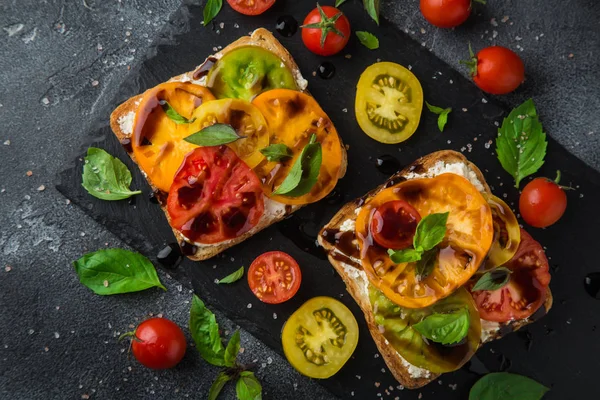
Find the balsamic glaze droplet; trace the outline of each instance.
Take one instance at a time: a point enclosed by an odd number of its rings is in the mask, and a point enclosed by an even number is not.
[[[509,359],[503,354],[502,353],[500,360],[501,361],[500,364],[499,370],[502,372],[504,372],[508,370],[512,365],[512,361]]]
[[[335,75],[336,69],[333,63],[329,62],[325,62],[321,63],[317,69],[317,72],[320,78],[325,79],[331,79]]]
[[[156,191],[155,193],[154,191],[150,193],[148,197],[150,202],[150,203],[155,204],[159,204],[159,200]]]
[[[387,175],[391,175],[399,171],[402,167],[399,161],[395,157],[388,155],[380,155],[376,160],[376,168],[382,173]]]
[[[133,152],[131,140],[129,138],[125,138],[121,140],[120,141],[120,142],[123,147],[126,151],[126,152],[131,153]]]
[[[128,200],[128,204],[134,206],[136,205],[136,197],[138,196],[131,196]]]
[[[195,255],[198,249],[198,247],[185,241],[180,243],[180,247],[182,254],[187,256],[191,256]]]
[[[178,244],[176,243],[170,243],[157,254],[157,259],[161,264],[167,268],[172,269],[176,268],[181,262],[183,258],[183,256]]]
[[[285,37],[291,37],[297,32],[299,25],[296,19],[292,16],[288,15],[283,15],[285,16],[280,16],[277,20],[276,29],[278,33]]]
[[[490,372],[489,370],[482,362],[477,356],[473,356],[463,367],[463,369],[465,369],[469,372],[473,373],[477,375],[485,375],[489,373]]]
[[[589,295],[595,299],[600,300],[600,272],[594,272],[587,275],[584,280],[584,286],[586,291]]]

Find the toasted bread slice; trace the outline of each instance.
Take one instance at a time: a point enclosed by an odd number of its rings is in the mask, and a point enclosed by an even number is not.
[[[440,375],[417,367],[410,364],[392,347],[379,330],[375,320],[367,290],[368,280],[360,264],[360,260],[349,254],[345,254],[331,242],[331,232],[354,232],[347,226],[352,226],[357,216],[357,208],[372,198],[383,189],[405,179],[412,179],[424,176],[434,176],[444,172],[453,172],[463,175],[468,179],[483,193],[492,194],[481,171],[460,153],[454,151],[444,150],[433,153],[421,158],[393,176],[384,184],[371,191],[362,197],[345,205],[322,230],[318,238],[318,243],[327,251],[329,260],[335,269],[339,273],[346,285],[349,292],[363,311],[369,330],[380,352],[393,375],[402,385],[408,388],[419,388],[434,380]],[[501,325],[491,322],[482,323],[482,342],[488,342],[523,327],[547,312],[552,305],[552,295],[549,288],[544,307],[530,318]]]
[[[279,57],[282,61],[292,72],[299,90],[310,95],[307,89],[307,82],[303,77],[297,65],[290,54],[268,30],[261,28],[256,30],[249,36],[243,37],[232,43],[217,53],[208,57],[206,61],[194,70],[171,78],[169,81],[191,82],[203,86],[205,85],[205,77],[194,79],[195,73],[211,60],[217,60],[229,52],[243,46],[258,46],[270,51]],[[196,244],[195,254],[187,256],[191,259],[196,261],[208,259],[241,242],[300,208],[300,206],[287,206],[281,203],[271,200],[265,196],[265,212],[257,225],[249,231],[242,235],[233,239],[218,243],[209,245]],[[110,119],[110,126],[117,138],[121,141],[129,139],[133,131],[133,127],[136,111],[145,93],[143,93],[127,100],[112,112]],[[347,166],[347,154],[344,146],[342,144],[342,163],[339,178],[344,177]],[[166,193],[158,196],[161,207],[170,222],[168,213],[166,209]],[[183,243],[185,239],[180,231],[172,229],[179,243]],[[129,156],[137,163],[133,152],[128,152]],[[157,188],[147,181],[154,191],[158,192]]]

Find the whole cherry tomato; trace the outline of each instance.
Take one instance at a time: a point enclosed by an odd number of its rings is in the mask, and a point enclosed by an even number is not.
[[[471,13],[471,0],[420,0],[420,9],[425,19],[433,25],[442,28],[453,28],[465,22]]]
[[[350,24],[347,18],[341,11],[334,7],[328,6],[321,6],[317,4],[317,7],[310,12],[305,19],[302,28],[302,38],[304,43],[309,50],[316,54],[324,56],[329,56],[340,52],[347,44],[351,34]]]
[[[514,52],[507,48],[499,46],[492,46],[483,49],[475,56],[469,46],[471,60],[462,62],[470,67],[470,71],[474,81],[480,89],[488,93],[497,95],[510,93],[516,89],[525,79],[525,70],[524,65],[520,57]]]
[[[544,228],[554,224],[560,219],[566,210],[567,202],[567,197],[565,192],[558,183],[558,177],[556,182],[546,178],[536,178],[527,184],[521,194],[519,201],[519,207],[520,213],[526,223],[534,227],[540,228]]]
[[[242,14],[252,16],[261,14],[271,7],[275,2],[275,0],[226,0],[233,9]]]
[[[186,339],[181,329],[173,322],[164,318],[152,318],[143,322],[132,332],[125,334],[127,336],[132,336],[132,351],[136,359],[143,365],[149,368],[156,369],[165,369],[172,368],[180,362],[185,354],[186,348]]]

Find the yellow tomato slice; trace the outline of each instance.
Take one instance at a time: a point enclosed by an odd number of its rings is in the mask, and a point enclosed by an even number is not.
[[[298,205],[312,203],[322,199],[333,190],[340,176],[343,154],[342,145],[337,132],[332,122],[324,111],[320,107],[314,98],[301,92],[285,89],[277,89],[265,92],[254,99],[253,103],[262,113],[265,117],[272,133],[270,144],[283,143],[293,151],[293,157],[277,162],[264,162],[256,167],[255,171],[263,182],[263,191],[273,199],[284,204]],[[273,191],[284,181],[303,149],[308,143],[314,133],[317,137],[317,142],[321,143],[322,153],[322,161],[317,182],[309,193],[298,197],[292,197],[280,195],[272,195]]]
[[[355,106],[356,118],[361,128],[368,136],[382,143],[395,144],[406,140],[413,135],[419,124],[423,105],[423,92],[419,81],[413,73],[399,64],[388,62],[381,62],[372,65],[365,70],[361,76],[357,86]]]
[[[218,123],[231,125],[239,135],[245,137],[227,145],[236,153],[236,155],[241,159],[251,168],[256,167],[264,158],[259,150],[269,145],[269,131],[265,119],[259,110],[249,102],[237,99],[223,99],[205,103],[196,109],[191,117],[197,119],[189,125],[190,134],[197,132],[206,127]]]
[[[519,225],[516,217],[509,206],[501,199],[493,195],[486,195],[487,199],[491,209],[494,227],[494,239],[487,259],[485,263],[485,269],[488,270],[504,264],[513,258],[519,246],[521,238]]]
[[[298,310],[294,312],[286,322],[282,331],[282,344],[285,356],[293,367],[303,375],[313,378],[324,379],[332,376],[337,373],[352,355],[357,345],[359,333],[357,321],[351,311],[339,301],[329,297],[315,297],[302,305]]]
[[[186,155],[197,147],[182,140],[190,135],[189,124],[179,124],[168,118],[159,102],[166,101],[181,115],[189,119],[196,108],[205,102],[216,99],[207,88],[189,83],[172,82],[162,84],[146,92],[135,115],[132,145],[133,152],[140,167],[146,174],[150,182],[161,191],[168,192],[175,176]]]
[[[362,207],[356,222],[356,231],[363,267],[371,283],[378,288],[394,303],[409,308],[421,308],[426,307],[447,296],[468,281],[484,260],[491,246],[494,232],[490,206],[478,190],[466,179],[456,174],[446,173],[433,178],[409,180],[382,191]],[[380,246],[373,240],[370,231],[370,221],[376,207],[386,202],[395,200],[404,200],[414,207],[422,217],[435,213],[449,212],[446,235],[439,247],[439,253],[433,270],[425,279],[419,279],[415,273],[416,262],[394,264],[387,253],[387,249]]]

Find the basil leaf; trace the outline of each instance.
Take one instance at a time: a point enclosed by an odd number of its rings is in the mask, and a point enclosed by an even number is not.
[[[220,11],[222,7],[222,0],[207,0],[206,4],[203,11],[204,20],[203,25],[206,26],[217,16]]]
[[[262,388],[260,383],[253,373],[249,371],[244,371],[240,373],[240,377],[236,385],[236,392],[238,400],[262,400]]]
[[[469,312],[466,308],[462,308],[452,313],[444,314],[435,313],[428,316],[420,322],[412,327],[423,336],[437,343],[445,345],[457,343],[467,336],[470,324],[470,316]]]
[[[279,161],[283,159],[292,157],[293,153],[289,147],[284,144],[273,144],[260,150],[261,153],[266,157],[268,161]]]
[[[239,352],[240,346],[240,334],[239,330],[236,330],[230,339],[225,350],[224,357],[225,366],[230,367],[234,367]]]
[[[141,193],[141,191],[131,191],[129,188],[133,177],[125,164],[102,149],[90,147],[84,160],[84,164],[82,178],[82,185],[90,195],[103,200],[122,200]]]
[[[232,377],[224,371],[221,371],[211,386],[208,396],[208,400],[216,400],[226,383],[230,381]]]
[[[156,270],[151,262],[141,254],[122,249],[104,249],[87,254],[72,263],[79,277],[80,282],[97,294],[102,295],[109,295],[135,292],[154,287],[158,287],[167,291],[158,278]]]
[[[285,195],[291,197],[298,197],[310,192],[310,191],[317,181],[322,161],[322,151],[321,144],[316,141],[316,135],[313,134],[309,142],[302,151],[301,155],[297,158],[288,175],[279,187],[272,193],[278,195]]]
[[[219,332],[219,328],[214,315],[210,310],[208,310],[202,301],[198,296],[194,294],[190,313],[189,328],[197,348],[203,359],[211,364],[218,366],[225,366],[224,354],[225,350],[223,346]]]
[[[430,275],[434,268],[438,257],[439,251],[438,247],[430,250],[423,252],[422,256],[417,262],[415,267],[416,269],[416,275],[419,280],[423,280]]]
[[[470,391],[469,400],[504,400],[508,399],[531,400],[540,400],[549,389],[541,384],[529,378],[514,374],[503,372],[491,373],[486,375],[477,381]]]
[[[413,241],[415,249],[421,247],[424,251],[430,250],[443,241],[446,233],[446,226],[449,212],[444,213],[437,213],[431,214],[423,218],[419,223],[416,229],[415,235]]]
[[[498,158],[502,166],[515,180],[515,187],[518,188],[522,179],[538,171],[540,167],[544,164],[544,159],[547,147],[546,135],[543,131],[543,127],[539,121],[533,100],[531,98],[511,111],[507,118],[504,119],[502,125],[498,131],[498,136],[496,140],[496,150]]]
[[[423,252],[422,249],[405,249],[396,251],[388,248],[388,254],[390,257],[391,261],[397,264],[403,263],[414,262],[420,260]]]
[[[437,115],[438,115],[438,127],[441,133],[442,132],[446,124],[448,119],[448,115],[452,110],[452,108],[443,108],[435,106],[432,105],[427,102],[425,102],[427,107],[428,107],[429,111]]]
[[[197,119],[195,118],[189,120],[185,117],[180,114],[165,100],[158,101],[162,108],[169,119],[173,121],[178,124],[187,124],[192,123]]]
[[[243,277],[244,273],[244,267],[242,266],[241,268],[221,279],[217,281],[217,284],[228,284],[233,283],[237,281]]]
[[[379,25],[380,0],[363,0],[364,6],[364,7],[367,12],[375,22]]]
[[[183,139],[188,142],[202,147],[209,146],[218,146],[230,143],[242,138],[230,125],[224,124],[214,124],[203,129]]]
[[[340,6],[348,0],[336,0],[335,7],[339,7]]]
[[[371,50],[374,50],[379,48],[379,39],[374,35],[368,32],[364,31],[357,31],[356,34],[359,39],[360,43],[364,45],[366,47]]]
[[[499,267],[485,273],[476,283],[470,291],[478,291],[482,290],[489,291],[494,291],[499,289],[507,285],[510,280],[511,270],[505,267]]]

